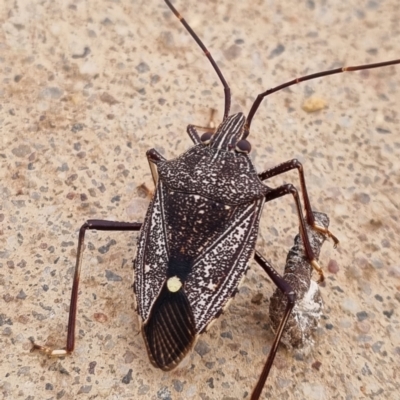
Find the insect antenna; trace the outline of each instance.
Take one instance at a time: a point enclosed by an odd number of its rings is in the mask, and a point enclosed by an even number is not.
[[[164,0],[167,5],[170,9],[180,21],[185,28],[192,37],[203,51],[206,56],[209,60],[223,85],[224,89],[225,98],[224,115],[223,119],[225,120],[229,114],[231,102],[231,91],[221,71],[209,51],[206,47],[201,40],[189,25],[186,21],[174,7],[169,0]]]
[[[334,69],[311,74],[300,77],[292,80],[270,89],[258,95],[251,108],[248,115],[246,120],[244,136],[241,138],[244,139],[249,135],[250,127],[253,118],[259,106],[264,98],[271,94],[301,82],[318,78],[330,75],[353,71],[357,71],[382,67],[398,64],[400,64],[400,59],[396,59],[394,60],[378,63],[344,67]]]

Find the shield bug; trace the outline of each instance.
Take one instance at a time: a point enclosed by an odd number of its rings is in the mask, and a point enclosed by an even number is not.
[[[151,362],[162,370],[172,370],[193,346],[197,338],[222,311],[234,294],[248,267],[248,262],[253,257],[285,295],[288,301],[261,377],[252,398],[258,398],[271,367],[285,325],[295,302],[294,292],[287,283],[255,249],[260,217],[265,202],[287,195],[293,195],[299,220],[301,236],[307,261],[318,271],[321,281],[324,275],[318,264],[307,232],[306,225],[335,239],[325,227],[316,224],[307,192],[302,164],[294,159],[260,173],[256,172],[248,155],[251,149],[248,139],[252,120],[263,99],[270,94],[300,82],[332,74],[398,64],[400,60],[383,63],[337,69],[309,75],[290,81],[260,94],[251,108],[247,118],[241,113],[230,115],[230,89],[223,75],[206,47],[168,0],[166,3],[207,56],[223,85],[225,92],[225,107],[222,121],[216,132],[207,132],[200,136],[194,126],[188,126],[188,133],[195,146],[176,159],[168,160],[154,149],[148,151],[147,155],[156,185],[156,190],[143,224],[96,220],[89,220],[80,229],[77,261],[72,293],[66,350],[53,350],[37,345],[33,346],[51,355],[63,355],[73,351],[74,345],[78,290],[85,232],[91,229],[110,231],[140,231],[136,258],[134,262],[134,290],[144,338]],[[294,186],[287,184],[274,188],[263,185],[262,181],[294,169],[298,170],[306,214],[304,218],[298,192]]]

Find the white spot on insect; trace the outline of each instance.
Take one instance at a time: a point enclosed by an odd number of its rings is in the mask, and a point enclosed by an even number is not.
[[[229,205],[225,205],[225,209],[228,210],[231,208]]]
[[[298,299],[292,312],[292,316],[295,322],[295,326],[291,329],[299,338],[301,345],[301,352],[304,354],[308,354],[311,350],[312,346],[314,342],[312,334],[317,327],[322,314],[323,304],[319,292],[319,286],[315,281],[311,280],[309,290],[302,296],[304,297]],[[291,340],[291,336],[288,334],[284,334],[281,341],[286,344],[289,348],[292,347]]]
[[[150,272],[150,268],[151,269],[149,264],[146,264],[145,267],[145,273],[146,273]]]
[[[178,291],[179,291],[182,286],[182,282],[181,281],[177,276],[173,276],[167,280],[167,287],[170,292],[174,293]]]
[[[309,289],[304,295],[304,297],[297,302],[295,307],[293,311],[299,314],[299,323],[302,330],[305,330],[308,323],[306,316],[311,316],[316,319],[320,319],[322,308],[322,303],[314,301],[319,291],[319,286],[315,281],[311,281]]]

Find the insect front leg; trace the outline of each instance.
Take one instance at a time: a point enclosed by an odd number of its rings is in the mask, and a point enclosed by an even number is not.
[[[211,127],[201,127],[192,125],[188,125],[187,130],[187,132],[192,140],[196,145],[202,143],[209,142],[209,141],[216,131],[216,129]],[[205,131],[200,138],[196,128],[199,128]]]
[[[81,226],[79,233],[78,246],[75,270],[74,274],[72,291],[71,296],[69,316],[68,323],[66,347],[63,349],[52,349],[46,346],[42,346],[37,344],[32,341],[33,346],[31,351],[38,350],[50,356],[62,356],[70,353],[74,350],[75,340],[75,332],[77,308],[78,292],[84,246],[84,241],[86,230],[117,231],[140,231],[142,224],[140,223],[121,222],[104,220],[89,220]]]
[[[160,154],[156,149],[152,148],[146,152],[146,154],[149,164],[153,179],[155,185],[157,185],[158,179],[158,174],[156,166],[157,163],[161,161],[166,161],[165,157]]]
[[[294,169],[298,170],[300,182],[306,214],[306,219],[308,224],[316,230],[331,238],[334,243],[334,247],[338,246],[339,241],[328,229],[324,227],[319,225],[315,222],[315,218],[312,210],[305,181],[304,170],[302,164],[296,159],[292,159],[260,173],[258,175],[261,181],[263,181],[275,176],[282,174]]]
[[[260,253],[256,251],[254,258],[257,263],[261,266],[275,284],[286,297],[287,299],[286,307],[279,325],[276,331],[274,340],[261,374],[251,396],[251,400],[255,400],[259,399],[272,365],[286,325],[291,312],[295,304],[296,295],[289,284],[284,279]]]
[[[305,253],[309,261],[313,268],[317,271],[320,276],[318,282],[320,283],[324,281],[324,275],[322,269],[319,265],[317,261],[310,243],[306,228],[306,224],[304,218],[298,192],[296,188],[291,184],[285,184],[275,188],[269,190],[265,196],[265,201],[268,202],[275,199],[279,198],[285,195],[291,194],[294,198],[298,215],[300,228],[300,234],[304,243]]]
[[[187,128],[187,132],[189,136],[195,145],[198,144],[202,143],[199,135],[197,131],[195,126],[193,125],[188,125]]]
[[[195,145],[200,144],[202,143],[204,138],[200,136],[198,132],[197,133],[197,129],[201,129],[203,131],[207,133],[211,136],[212,135],[216,132],[216,129],[214,121],[214,117],[216,110],[212,109],[209,123],[207,127],[192,125],[192,124],[187,126],[187,132],[189,136]]]

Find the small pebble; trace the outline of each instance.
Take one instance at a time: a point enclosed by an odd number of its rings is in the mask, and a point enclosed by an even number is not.
[[[95,373],[95,368],[97,364],[97,362],[95,361],[91,362],[89,364],[89,374],[90,374],[94,375]]]
[[[358,284],[359,290],[360,290],[365,294],[368,296],[370,296],[372,294],[372,290],[371,286],[367,281],[363,280],[359,280]]]
[[[21,300],[25,300],[27,296],[23,290],[21,289],[19,293],[16,297],[16,298]]]
[[[320,361],[316,361],[312,364],[312,368],[317,370],[318,371],[319,371],[321,366],[322,366],[322,363]]]
[[[104,93],[100,96],[100,100],[105,103],[109,103],[107,104],[112,105],[119,103],[118,102],[113,96],[106,92],[102,92]]]
[[[223,332],[219,335],[223,338],[233,339],[233,336],[231,331],[226,331],[228,332]]]
[[[317,111],[324,109],[327,105],[327,103],[325,99],[318,97],[313,97],[309,98],[304,101],[301,108],[305,111],[309,113]]]
[[[166,386],[164,386],[159,389],[157,393],[157,397],[158,399],[167,400],[172,400],[170,391],[169,390]]]
[[[393,316],[394,310],[394,309],[389,310],[391,311],[383,311],[383,313],[387,318],[391,318],[392,314]]]
[[[283,389],[290,386],[291,382],[292,382],[291,380],[280,377],[277,377],[277,380],[273,383],[276,384],[277,388]]]
[[[95,313],[93,317],[94,317],[94,318],[97,322],[104,323],[108,321],[108,317],[103,313]]]
[[[2,335],[5,336],[11,336],[12,332],[11,328],[9,327],[5,327],[2,332]]]
[[[123,280],[121,276],[109,270],[106,270],[106,277],[107,281],[118,282],[116,281],[121,281]]]
[[[358,304],[356,304],[351,298],[347,298],[342,301],[341,306],[344,311],[349,312],[353,314],[355,314],[359,308]]]
[[[124,362],[127,364],[132,363],[134,361],[135,357],[134,353],[131,351],[127,350],[125,353],[123,359],[124,357]]]
[[[368,314],[365,311],[361,311],[356,314],[358,321],[363,321],[368,318]]]
[[[91,385],[87,385],[85,386],[81,386],[81,387],[77,393],[78,395],[84,393],[89,393],[91,391],[92,387]]]
[[[173,380],[173,384],[175,391],[179,392],[179,393],[183,391],[183,383],[179,380],[175,380],[177,379]]]
[[[75,133],[80,131],[84,129],[84,124],[79,123],[73,124],[71,131]],[[79,150],[80,148],[80,143],[77,143],[79,147],[77,148],[76,149],[74,145],[74,148],[75,150]]]
[[[252,297],[251,302],[254,304],[260,305],[262,301],[263,297],[263,294],[262,293],[258,293],[256,294]]]
[[[197,343],[195,347],[195,350],[201,357],[211,351],[210,347],[205,341],[200,339]]]
[[[306,398],[309,400],[326,400],[327,398],[324,386],[310,383],[302,383],[301,385],[304,396]]]
[[[382,347],[384,344],[384,342],[382,341],[379,341],[375,342],[372,346],[372,350],[375,352],[373,353],[378,353],[380,352]]]
[[[3,300],[7,303],[12,302],[10,301],[14,300],[14,297],[7,293],[8,294],[4,294],[3,296]]]
[[[382,260],[374,258],[371,259],[371,264],[374,268],[378,269],[382,269],[385,266]]]
[[[150,389],[150,386],[148,385],[141,385],[138,390],[138,395],[143,395],[148,393]]]
[[[359,332],[365,334],[369,332],[371,327],[371,326],[368,322],[364,321],[361,321],[356,323],[356,326]]]
[[[138,64],[135,68],[138,72],[139,74],[147,72],[151,69],[150,68],[145,62],[142,62]]]
[[[45,87],[47,88],[43,89],[39,96],[41,97],[39,98],[46,98],[55,100],[60,99],[64,92],[63,91],[63,90],[57,87]]]
[[[400,266],[396,266],[389,268],[388,271],[389,276],[395,277],[396,278],[400,278]]]
[[[351,320],[347,319],[341,319],[339,323],[339,326],[342,328],[347,329],[351,327],[352,325],[352,324]]]
[[[129,369],[128,373],[123,377],[122,382],[122,383],[127,384],[129,384],[131,382],[132,378],[132,374],[133,370],[131,369]]]
[[[331,273],[336,274],[339,270],[339,266],[336,260],[333,260],[331,259],[328,264],[328,271]]]

